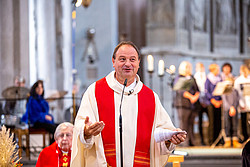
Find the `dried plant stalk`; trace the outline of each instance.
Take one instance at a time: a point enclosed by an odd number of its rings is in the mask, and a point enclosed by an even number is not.
[[[16,149],[17,144],[14,141],[13,143],[14,134],[12,133],[10,133],[10,129],[7,130],[5,126],[4,125],[1,127],[0,136],[0,167],[15,167],[20,160],[22,158],[18,158],[18,153]]]

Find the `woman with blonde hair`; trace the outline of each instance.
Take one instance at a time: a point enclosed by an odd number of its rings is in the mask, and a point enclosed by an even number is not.
[[[180,128],[185,130],[189,133],[187,135],[187,139],[183,144],[183,146],[193,146],[194,144],[194,138],[193,129],[194,119],[197,113],[195,112],[195,108],[199,98],[199,90],[195,80],[193,76],[192,75],[192,64],[187,61],[183,61],[179,66],[179,74],[175,79],[174,84],[174,88],[172,88],[176,91],[175,106],[177,110],[180,123]]]
[[[209,71],[210,71],[207,76],[207,79],[205,83],[205,91],[206,103],[208,104],[208,108],[209,126],[209,132],[208,136],[209,140],[209,144],[211,144],[215,141],[219,134],[221,129],[221,109],[222,101],[221,96],[215,96],[214,97],[213,92],[218,82],[221,82],[222,80],[219,74],[220,72],[219,66],[216,64],[214,63],[209,65]]]

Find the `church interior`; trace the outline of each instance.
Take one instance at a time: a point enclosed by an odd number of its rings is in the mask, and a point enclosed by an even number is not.
[[[43,81],[45,99],[49,105],[49,112],[54,118],[54,123],[59,124],[66,121],[74,123],[77,111],[81,103],[82,96],[88,87],[94,82],[106,76],[109,72],[114,70],[112,63],[112,54],[117,44],[122,41],[131,41],[139,48],[141,55],[140,66],[138,74],[143,83],[157,93],[163,106],[168,113],[173,123],[177,128],[181,124],[175,103],[176,93],[174,83],[179,71],[179,66],[183,61],[191,63],[191,72],[193,76],[197,71],[196,65],[201,62],[204,66],[204,73],[209,74],[210,64],[217,64],[222,73],[222,66],[226,63],[231,65],[231,73],[235,79],[241,75],[240,70],[242,65],[246,65],[250,71],[250,1],[240,0],[114,0],[0,0],[0,117],[0,123],[10,129],[15,135],[14,139],[17,144],[17,150],[21,164],[26,167],[34,167],[39,154],[43,148],[49,145],[49,139],[50,135],[42,130],[38,131],[29,129],[29,125],[21,123],[21,119],[26,110],[26,104],[32,85],[39,80]],[[237,136],[241,145],[225,147],[225,129],[229,128],[222,123],[218,139],[210,144],[208,137],[210,132],[208,114],[204,112],[199,116],[198,112],[193,118],[193,128],[194,142],[188,146],[177,146],[173,154],[173,158],[165,166],[200,167],[216,166],[221,167],[227,166],[236,167],[242,166],[242,150],[249,139],[244,139],[242,125],[243,115],[238,111]],[[250,135],[250,105],[249,110],[245,114],[245,130],[248,136]],[[245,92],[246,96],[250,94],[250,86]],[[203,133],[201,138],[200,132],[202,128]],[[224,120],[223,115],[219,121]]]

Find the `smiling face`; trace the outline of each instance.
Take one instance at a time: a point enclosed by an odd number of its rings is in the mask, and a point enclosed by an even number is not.
[[[115,72],[116,72],[115,76],[119,83],[123,84],[126,78],[127,80],[128,78],[128,85],[132,83],[133,82],[139,68],[139,62],[140,64],[139,56],[136,50],[133,46],[126,44],[121,46],[120,46],[115,55],[115,59],[113,56],[112,60],[114,69],[115,67]]]

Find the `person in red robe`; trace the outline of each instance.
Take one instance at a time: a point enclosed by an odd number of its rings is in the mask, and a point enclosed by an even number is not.
[[[71,151],[72,141],[73,129],[74,125],[68,122],[63,122],[65,123],[62,123],[57,127],[54,135],[55,141],[54,143],[47,147],[43,149],[39,155],[36,165],[36,167],[70,167]]]
[[[122,166],[127,167],[136,167],[140,166],[155,167],[165,166],[168,159],[169,154],[174,150],[175,146],[185,141],[187,135],[179,133],[171,136],[171,140],[163,140],[157,143],[154,137],[155,131],[163,129],[174,131],[183,131],[174,126],[167,112],[163,107],[156,93],[141,82],[140,78],[137,74],[141,57],[139,50],[131,41],[122,41],[114,50],[112,60],[113,66],[115,70],[111,72],[105,77],[91,84],[84,93],[80,107],[75,120],[73,137],[72,142],[72,146],[71,167],[108,167],[106,166],[118,167]]]

